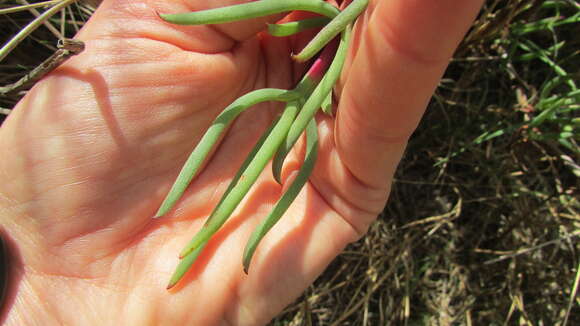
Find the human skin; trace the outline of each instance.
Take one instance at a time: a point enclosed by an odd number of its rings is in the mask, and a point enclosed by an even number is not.
[[[152,218],[189,153],[218,112],[233,100],[251,90],[266,87],[292,88],[303,68],[291,62],[290,53],[297,53],[304,40],[277,39],[256,33],[263,29],[265,20],[212,26],[176,26],[160,21],[155,12],[180,12],[243,2],[236,0],[202,1],[106,0],[76,38],[86,42],[86,50],[38,83],[15,108],[0,130],[0,230],[12,253],[7,301],[0,320],[10,325],[264,325],[302,292],[347,244],[361,237],[385,205],[393,173],[453,52],[474,19],[483,0],[408,0],[372,1],[355,28],[353,45],[337,88],[338,108],[336,117],[319,116],[320,151],[314,174],[286,214],[264,239],[255,253],[248,276],[243,273],[241,261],[244,246],[252,230],[268,212],[284,189],[275,182],[267,169],[227,224],[212,239],[186,278],[170,292],[164,289],[178,261],[178,253],[201,226],[256,139],[280,110],[280,104],[262,104],[245,112],[232,127],[200,175],[193,182],[175,209],[161,219]],[[284,166],[283,179],[287,185],[299,166],[305,145],[300,142]]]

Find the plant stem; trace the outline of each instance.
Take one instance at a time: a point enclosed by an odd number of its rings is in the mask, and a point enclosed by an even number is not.
[[[352,23],[368,5],[368,0],[354,0],[351,4],[346,7],[342,12],[323,27],[320,31],[306,46],[299,54],[293,56],[294,59],[299,62],[303,62],[311,58],[323,48],[327,44],[340,33],[346,29],[346,27]]]
[[[326,17],[314,17],[316,18],[311,18],[297,21],[280,24],[268,24],[268,33],[273,36],[280,37],[284,37],[293,35],[309,29],[320,27],[324,26],[332,20]]]
[[[306,127],[309,122],[320,108],[326,98],[332,91],[333,87],[340,76],[349,47],[352,28],[352,24],[347,26],[346,30],[342,33],[340,43],[335,57],[323,78],[306,102],[303,107],[288,133],[286,140],[279,149],[274,158],[272,168],[274,177],[280,184],[281,180],[280,177],[283,164],[285,158]]]
[[[295,0],[291,1],[269,0],[261,0],[229,6],[186,13],[168,14],[160,14],[159,16],[166,21],[174,24],[185,25],[218,24],[244,20],[261,17],[298,10],[314,12],[331,18],[336,17],[340,12],[337,8],[322,0]]]

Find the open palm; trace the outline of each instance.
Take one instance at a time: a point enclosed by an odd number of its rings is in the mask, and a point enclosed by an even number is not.
[[[263,29],[265,20],[215,26],[177,27],[161,21],[155,13],[188,11],[232,4],[243,1],[105,1],[77,38],[86,41],[87,50],[42,81],[21,101],[0,131],[0,222],[13,254],[7,324],[64,324],[258,325],[266,323],[306,288],[345,245],[361,236],[382,208],[388,196],[388,185],[406,144],[453,51],[474,16],[481,1],[373,1],[356,28],[353,46],[340,85],[337,118],[319,117],[320,153],[314,174],[288,212],[259,245],[248,275],[243,274],[241,260],[244,245],[256,225],[263,219],[284,190],[265,172],[228,222],[211,241],[181,285],[169,292],[164,289],[177,263],[179,252],[206,219],[255,141],[280,110],[277,104],[261,104],[243,114],[230,130],[200,175],[195,179],[175,209],[162,219],[151,219],[190,151],[220,110],[242,94],[263,87],[292,88],[303,68],[292,63],[288,55],[300,47],[300,39],[282,40],[255,33]],[[299,168],[301,144],[286,162],[283,175],[286,180]]]

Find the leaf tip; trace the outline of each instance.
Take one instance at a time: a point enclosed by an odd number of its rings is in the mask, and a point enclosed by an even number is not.
[[[185,273],[186,272],[182,270],[178,267],[177,269],[171,277],[166,287],[166,290],[170,290],[181,280]]]
[[[282,185],[281,171],[282,169],[283,163],[283,159],[280,159],[277,154],[272,163],[272,173],[273,177],[278,184]]]
[[[307,58],[305,58],[301,51],[300,53],[296,54],[291,54],[291,58],[295,61],[299,63],[303,63],[309,59]]]
[[[154,214],[153,218],[159,218],[165,215],[168,211],[168,209],[162,204],[158,209],[156,213]]]
[[[155,14],[161,19],[165,21],[166,21],[166,18],[165,18],[167,14],[163,14],[156,10],[155,9]]]
[[[179,19],[180,14],[166,14],[160,13],[156,11],[157,16],[162,20],[169,23],[176,24],[182,24]]]
[[[192,250],[188,249],[190,248],[185,248],[185,249],[181,251],[179,255],[179,259],[183,259],[183,258],[187,257]]]
[[[242,263],[243,267],[243,271],[247,276],[251,259],[251,255],[246,249],[243,256],[243,261]]]
[[[171,281],[166,287],[166,290],[170,290],[171,289],[175,286],[177,282],[175,282]]]

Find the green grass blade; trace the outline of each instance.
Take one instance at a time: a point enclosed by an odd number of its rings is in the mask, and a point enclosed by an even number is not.
[[[355,0],[349,5],[343,11],[330,22],[322,28],[320,32],[311,40],[301,52],[293,56],[294,59],[299,62],[303,62],[311,58],[340,33],[346,29],[364,10],[368,4],[368,0]]]
[[[294,101],[288,103],[282,115],[254,157],[231,190],[220,202],[216,207],[202,228],[193,238],[180,254],[181,257],[186,256],[193,250],[210,239],[213,234],[224,224],[255,182],[280,145],[283,141],[299,109],[297,103]]]
[[[297,10],[313,12],[332,18],[337,16],[340,12],[337,8],[322,0],[295,0],[291,1],[269,0],[261,0],[229,6],[187,13],[169,14],[160,14],[159,16],[166,21],[174,24],[185,25],[217,24],[238,21],[260,17],[269,16],[275,14]]]
[[[276,204],[270,213],[266,218],[253,232],[245,248],[243,256],[243,264],[244,272],[247,274],[252,257],[259,243],[271,228],[276,224],[292,203],[308,180],[314,168],[318,152],[318,138],[317,127],[315,119],[311,119],[306,129],[307,139],[306,152],[304,161],[295,179]]]
[[[247,94],[239,98],[227,107],[214,121],[199,143],[192,152],[184,165],[171,189],[154,217],[160,217],[167,213],[175,204],[183,194],[193,178],[197,174],[199,169],[214,146],[215,146],[221,135],[239,114],[248,108],[259,103],[269,101],[289,101],[301,95],[297,92],[287,90],[266,88],[254,91]]]

